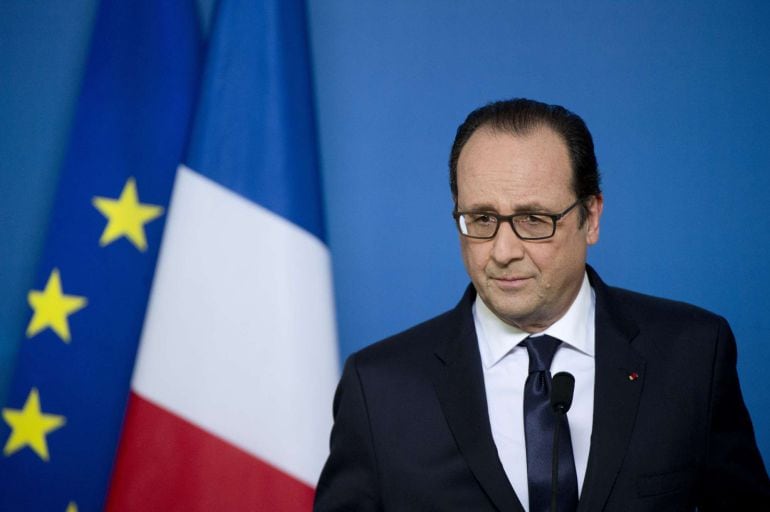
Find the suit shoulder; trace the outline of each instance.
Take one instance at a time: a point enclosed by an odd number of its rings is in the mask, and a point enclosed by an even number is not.
[[[722,316],[690,303],[649,295],[617,287],[608,287],[608,294],[612,301],[627,311],[638,321],[646,324],[655,323],[673,324],[682,323],[694,323],[704,325],[712,325],[725,324],[726,320]]]
[[[379,365],[396,363],[401,364],[419,359],[423,356],[433,351],[437,340],[444,339],[456,332],[456,328],[458,324],[458,310],[453,309],[370,345],[358,351],[352,355],[355,359],[358,366]]]

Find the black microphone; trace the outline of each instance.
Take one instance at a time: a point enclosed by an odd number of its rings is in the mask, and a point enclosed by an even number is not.
[[[575,380],[573,375],[567,372],[560,372],[553,376],[552,381],[550,400],[551,406],[557,414],[566,414],[571,406],[573,397]]]
[[[552,479],[551,512],[557,512],[558,479],[559,455],[559,438],[562,417],[567,413],[571,406],[573,398],[575,380],[573,375],[567,372],[560,372],[552,377],[550,396],[550,403],[553,410],[557,417],[554,431],[552,455]]]

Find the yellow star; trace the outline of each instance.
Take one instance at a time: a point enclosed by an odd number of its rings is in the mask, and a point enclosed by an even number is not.
[[[78,512],[78,510],[77,506],[75,502],[69,502],[69,503],[65,512]]]
[[[127,238],[141,251],[145,251],[147,247],[144,225],[162,215],[164,209],[159,206],[140,203],[134,178],[129,177],[121,193],[120,197],[116,200],[98,196],[93,198],[92,204],[109,220],[100,238],[99,244],[103,247],[123,236]]]
[[[32,290],[28,294],[28,301],[34,312],[26,331],[26,336],[30,338],[49,327],[67,344],[70,340],[70,333],[67,317],[77,311],[85,307],[88,300],[83,296],[63,295],[59,270],[55,268],[52,272],[43,291]]]
[[[4,407],[2,416],[11,429],[11,433],[6,443],[3,452],[8,457],[27,445],[44,461],[50,460],[45,436],[51,432],[63,426],[67,420],[64,416],[41,413],[39,394],[37,388],[32,388],[21,411]]]

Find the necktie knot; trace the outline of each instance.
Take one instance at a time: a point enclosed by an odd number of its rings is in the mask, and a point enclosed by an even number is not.
[[[549,370],[556,351],[561,341],[553,337],[546,335],[531,337],[526,338],[523,343],[528,351],[529,361],[529,373],[544,372]]]

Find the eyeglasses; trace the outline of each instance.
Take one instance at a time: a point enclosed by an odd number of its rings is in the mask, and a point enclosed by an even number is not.
[[[553,237],[556,231],[557,222],[577,206],[582,201],[579,199],[562,212],[557,214],[533,212],[524,212],[505,216],[490,212],[452,212],[459,231],[464,236],[477,239],[491,239],[495,237],[501,224],[505,221],[509,223],[517,237],[522,240],[541,240]]]

